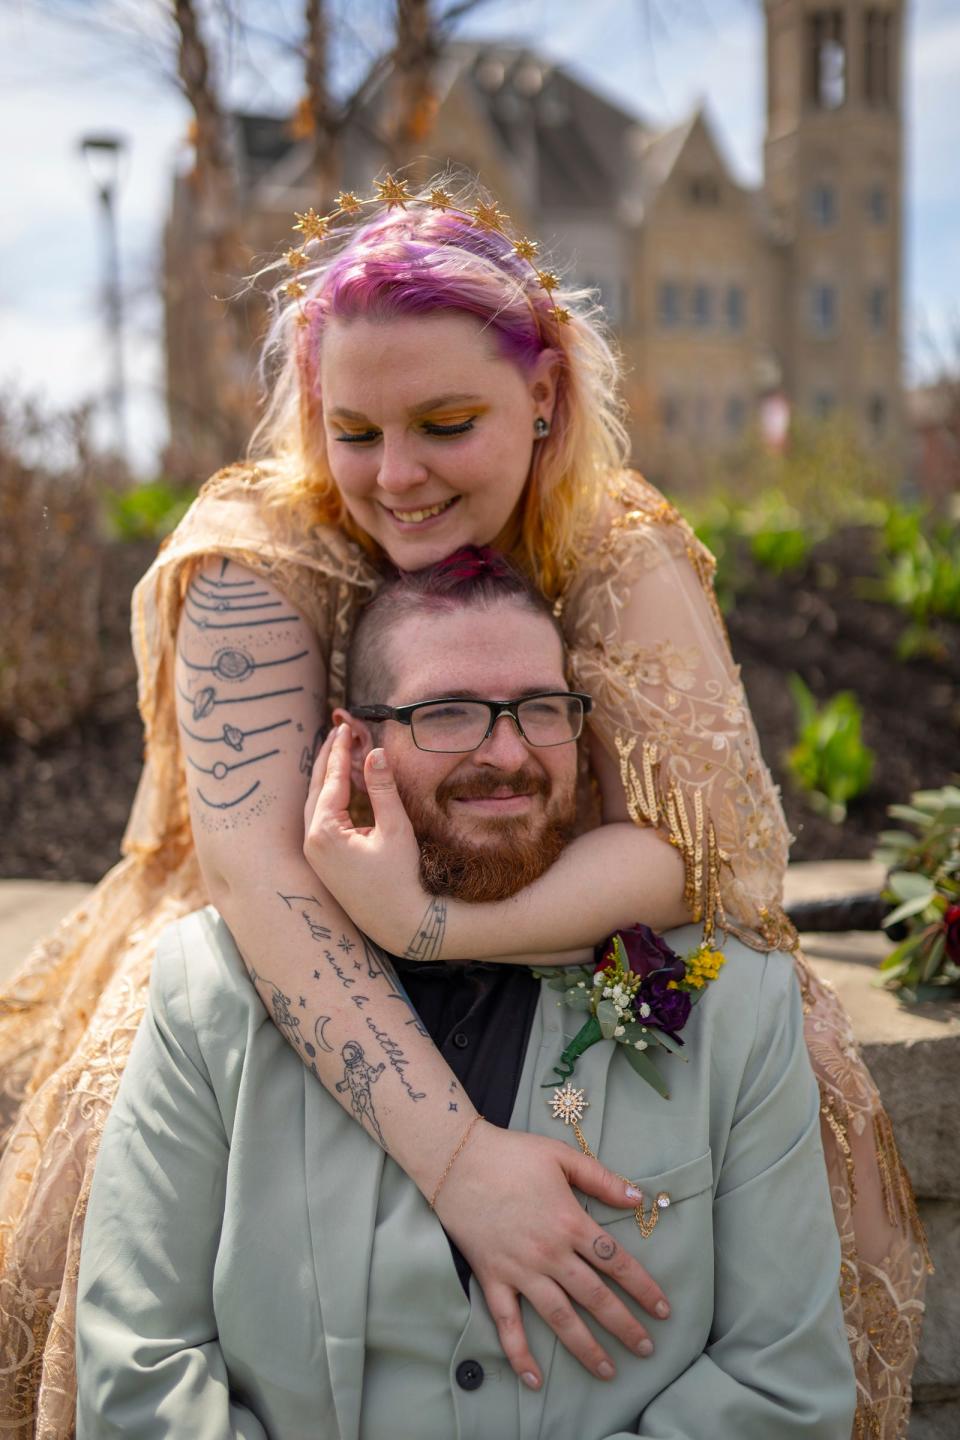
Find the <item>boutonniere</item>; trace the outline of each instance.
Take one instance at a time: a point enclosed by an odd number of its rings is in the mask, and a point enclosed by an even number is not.
[[[726,958],[708,942],[703,942],[681,958],[650,927],[641,924],[615,934],[599,947],[597,965],[556,971],[533,971],[553,989],[562,993],[559,1002],[587,1014],[581,1029],[562,1053],[555,1077],[542,1086],[547,1089],[570,1080],[578,1057],[599,1040],[611,1039],[624,1047],[626,1057],[638,1075],[666,1099],[670,1093],[649,1052],[659,1049],[678,1055],[684,1044],[681,1033],[695,1004],[699,1002],[708,983],[715,980]]]

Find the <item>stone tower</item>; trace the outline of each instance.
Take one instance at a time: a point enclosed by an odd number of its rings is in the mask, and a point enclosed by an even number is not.
[[[870,446],[897,455],[904,441],[901,365],[902,173],[904,0],[765,0],[767,40],[767,123],[764,158],[764,192],[778,238],[777,281],[783,298],[771,338],[782,365],[784,388],[797,414],[825,418],[835,412],[847,415]]]

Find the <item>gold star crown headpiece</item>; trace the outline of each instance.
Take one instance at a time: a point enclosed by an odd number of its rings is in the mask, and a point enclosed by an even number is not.
[[[312,207],[302,214],[295,212],[294,230],[301,234],[300,242],[285,252],[284,259],[292,272],[292,278],[280,287],[283,294],[299,303],[297,322],[301,327],[309,323],[301,303],[308,289],[298,277],[300,272],[312,263],[306,247],[314,243],[322,243],[333,235],[338,221],[359,214],[370,206],[384,205],[387,211],[415,206],[454,215],[479,229],[501,235],[510,243],[513,255],[526,264],[549,303],[546,314],[561,326],[571,321],[571,312],[557,303],[554,294],[560,287],[560,278],[553,270],[538,268],[539,244],[528,237],[512,233],[510,217],[494,202],[479,202],[470,209],[458,208],[450,191],[435,185],[425,197],[411,192],[407,181],[388,174],[383,180],[375,182],[376,194],[363,198],[351,191],[343,191],[336,197],[335,208],[325,215],[318,214]]]

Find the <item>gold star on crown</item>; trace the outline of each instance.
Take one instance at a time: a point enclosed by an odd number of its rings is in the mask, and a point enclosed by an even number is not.
[[[292,248],[285,252],[284,258],[288,266],[295,272],[299,270],[308,263],[308,258],[303,250],[298,248]]]
[[[300,299],[306,292],[306,288],[300,281],[290,280],[282,288],[283,293],[292,299]]]
[[[518,258],[526,260],[532,260],[537,256],[539,249],[538,243],[526,237],[522,237],[513,243],[513,251]]]
[[[388,173],[384,181],[376,181],[377,198],[387,205],[388,210],[398,206],[402,209],[406,209],[406,203],[414,198],[410,193],[408,181],[398,180]]]
[[[336,207],[341,213],[348,214],[358,213],[361,209],[364,202],[352,191],[342,191],[337,196],[335,202]]]
[[[432,209],[445,211],[453,207],[453,196],[444,188],[440,187],[436,187],[431,190],[430,199],[430,205]]]
[[[502,233],[504,225],[509,222],[509,217],[500,210],[496,202],[487,203],[481,202],[467,212],[479,227]]]
[[[541,287],[549,293],[559,287],[559,278],[554,272],[548,271],[537,271],[538,277]]]
[[[325,239],[329,231],[329,218],[319,216],[311,206],[305,214],[294,213],[296,222],[292,228],[302,233],[305,241],[320,240]]]
[[[583,1090],[573,1088],[569,1080],[564,1086],[556,1088],[550,1101],[554,1118],[561,1120],[566,1125],[578,1125],[582,1119],[585,1109],[590,1107]]]

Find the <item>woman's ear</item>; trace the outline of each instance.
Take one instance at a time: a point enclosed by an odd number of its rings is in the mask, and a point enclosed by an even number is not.
[[[555,349],[547,348],[540,353],[528,377],[528,388],[534,407],[536,417],[545,419],[548,423],[552,420],[556,402],[557,384],[562,356]]]
[[[364,761],[374,744],[372,735],[367,724],[351,715],[348,710],[339,707],[334,710],[332,717],[332,725],[347,724],[351,729],[351,782],[354,788],[362,793],[367,792],[363,775]]]

